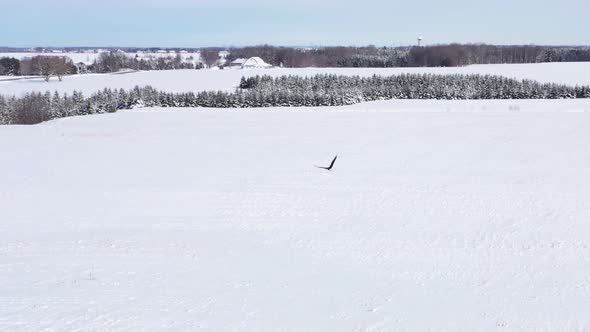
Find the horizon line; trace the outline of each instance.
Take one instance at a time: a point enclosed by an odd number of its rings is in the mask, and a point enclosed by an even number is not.
[[[264,43],[259,44],[241,45],[242,46],[233,45],[211,46],[132,46],[113,45],[111,46],[61,46],[10,46],[0,45],[0,48],[13,49],[32,49],[36,48],[51,49],[77,48],[80,49],[113,49],[117,48],[158,49],[227,49],[236,48],[261,47],[292,48],[335,48],[339,47],[358,48],[366,48],[370,47],[381,48],[399,48],[414,47],[419,46],[414,44],[408,45],[396,45],[398,46],[369,44],[361,45],[347,45],[343,44],[339,45],[285,45]],[[537,44],[533,43],[525,44],[498,44],[479,42],[470,42],[466,43],[458,42],[451,42],[447,43],[437,43],[422,45],[420,47],[444,46],[455,45],[468,46],[479,45],[504,47],[530,46],[535,47],[590,47],[590,45],[584,44]]]

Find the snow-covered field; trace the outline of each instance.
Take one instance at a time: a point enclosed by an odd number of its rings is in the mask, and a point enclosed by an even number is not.
[[[462,331],[583,331],[590,330],[590,201],[590,100],[560,101],[386,101],[339,108],[240,110],[146,110],[63,119],[34,126],[0,126],[0,330],[5,331]],[[314,164],[326,165],[336,153],[340,156],[332,173],[314,168]]]
[[[590,62],[581,62],[577,63],[556,63],[501,65],[477,65],[453,68],[326,68],[239,70],[234,69],[218,70],[185,70],[140,72],[124,75],[98,74],[80,75],[65,77],[63,83],[54,79],[48,83],[41,79],[2,82],[0,77],[0,94],[9,95],[19,95],[27,92],[36,91],[44,92],[48,90],[71,93],[74,89],[89,94],[107,87],[130,89],[137,85],[151,85],[159,89],[174,92],[180,92],[210,90],[233,90],[239,83],[241,77],[266,74],[274,76],[287,75],[313,75],[321,73],[368,76],[375,75],[392,75],[402,73],[425,73],[448,74],[456,73],[467,74],[492,74],[521,79],[525,78],[545,82],[550,82],[574,85],[579,84],[590,85]]]
[[[444,331],[590,331],[590,224],[590,148],[590,100],[406,101],[375,102],[335,108],[234,110],[206,109],[147,109],[56,120],[34,126],[0,126],[0,331]],[[0,95],[48,90],[93,92],[105,87],[124,88],[148,84],[167,91],[231,90],[243,75],[329,73],[363,75],[415,72],[492,74],[570,84],[590,84],[589,63],[566,63],[419,69],[312,69],[161,71],[114,75],[82,75],[47,84],[36,80],[0,82]],[[339,157],[332,173],[313,167],[328,164],[336,153]]]

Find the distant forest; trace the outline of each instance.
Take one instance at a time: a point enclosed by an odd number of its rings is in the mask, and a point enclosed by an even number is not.
[[[229,49],[229,60],[258,56],[274,66],[298,67],[452,67],[476,64],[506,64],[552,62],[569,62],[590,61],[590,47],[517,46],[500,46],[480,44],[451,44],[420,47],[331,47],[307,49],[285,47],[263,46],[236,48]]]
[[[141,49],[117,49],[102,53],[94,63],[88,66],[80,66],[72,62],[64,52],[63,60],[58,62],[47,59],[42,55],[35,58],[22,60],[6,57],[0,59],[0,75],[40,75],[47,78],[52,75],[59,76],[87,72],[102,73],[115,72],[123,69],[148,70],[197,69],[218,65],[222,68],[236,59],[241,58],[260,57],[272,66],[297,68],[306,67],[452,67],[476,64],[507,64],[553,62],[569,62],[590,61],[590,47],[534,46],[530,45],[516,46],[505,46],[478,44],[450,44],[419,47],[376,47],[372,46],[362,47],[331,47],[309,48],[279,47],[266,45],[236,48],[207,48],[199,50],[201,55],[200,64],[183,62],[180,55],[149,59],[139,59],[131,54]],[[227,51],[227,57],[223,60],[219,55],[221,51]],[[65,51],[73,52],[84,50],[70,48]],[[144,51],[154,52],[160,49],[148,49]]]

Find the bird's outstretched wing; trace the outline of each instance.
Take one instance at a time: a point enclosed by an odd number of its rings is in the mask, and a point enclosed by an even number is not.
[[[327,168],[330,170],[331,170],[335,163],[338,156],[336,155],[332,161],[329,167]]]
[[[317,166],[316,167],[321,169],[330,170],[332,169],[338,156],[336,155],[332,161],[329,167],[325,167]]]

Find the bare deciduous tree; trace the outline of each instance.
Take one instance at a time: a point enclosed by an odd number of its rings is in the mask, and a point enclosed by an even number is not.
[[[40,75],[48,82],[52,76],[57,76],[60,81],[62,81],[64,75],[76,73],[76,69],[70,58],[61,56],[36,56],[32,58],[23,60],[21,64],[21,72],[25,75]]]
[[[32,67],[32,59],[30,58],[26,58],[21,61],[20,71],[21,75],[30,76],[30,75],[34,75]]]
[[[52,74],[52,66],[51,61],[49,56],[36,56],[32,58],[32,68],[34,72],[41,76],[48,82]]]
[[[210,68],[216,65],[220,58],[219,53],[219,49],[204,49],[200,51],[200,53],[201,59],[208,68]]]
[[[71,59],[67,57],[54,57],[56,58],[52,61],[54,66],[55,74],[61,82],[62,80],[64,75],[74,74],[78,71],[77,70]]]

